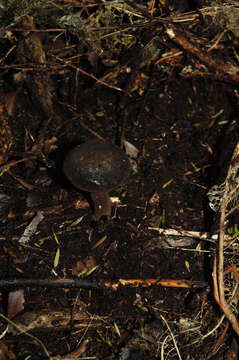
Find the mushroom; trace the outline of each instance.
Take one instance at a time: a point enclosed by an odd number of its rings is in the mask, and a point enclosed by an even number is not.
[[[90,140],[72,149],[67,155],[64,162],[64,172],[66,176],[75,187],[85,191],[90,192],[92,201],[94,206],[94,219],[98,221],[103,216],[111,216],[111,201],[109,196],[109,192],[123,184],[126,179],[129,175],[131,167],[127,156],[120,148],[110,143],[97,140]]]

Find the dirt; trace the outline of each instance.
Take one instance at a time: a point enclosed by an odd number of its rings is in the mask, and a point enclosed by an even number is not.
[[[46,359],[47,355],[42,343],[54,359],[58,355],[70,360],[70,354],[78,349],[77,359],[147,359],[160,358],[163,345],[166,359],[177,359],[177,351],[167,329],[172,331],[183,359],[223,359],[232,345],[232,334],[227,334],[217,353],[213,355],[214,337],[203,338],[217,323],[221,314],[213,299],[211,275],[215,245],[208,241],[195,240],[189,245],[177,246],[178,235],[174,245],[165,246],[165,236],[159,234],[159,229],[171,229],[213,233],[217,230],[216,216],[208,206],[207,193],[210,187],[223,181],[238,135],[236,84],[214,80],[213,76],[183,78],[176,67],[170,73],[152,63],[142,64],[142,48],[138,43],[119,55],[117,68],[105,66],[98,57],[95,67],[86,56],[81,58],[80,65],[86,72],[104,80],[116,77],[110,84],[123,90],[108,87],[88,76],[77,72],[73,67],[52,68],[35,78],[33,69],[19,84],[12,80],[23,70],[17,67],[17,53],[14,49],[4,65],[16,65],[11,69],[2,67],[1,82],[1,115],[6,121],[1,127],[8,130],[12,143],[8,150],[7,162],[25,158],[22,162],[1,173],[1,193],[7,196],[0,204],[1,228],[0,232],[1,246],[0,279],[82,279],[101,286],[108,282],[116,283],[121,279],[149,280],[150,284],[130,286],[120,284],[115,291],[111,288],[91,289],[24,286],[25,308],[11,320],[29,327],[33,320],[26,315],[36,313],[39,319],[44,311],[53,319],[27,330],[35,339],[13,327],[3,339],[17,359]],[[116,198],[110,219],[93,222],[90,195],[76,190],[65,178],[62,168],[65,153],[75,145],[97,136],[119,145],[122,139],[126,140],[139,151],[134,163],[134,168],[126,184],[111,192],[111,196]],[[54,32],[45,32],[40,38],[44,50],[52,64],[55,53],[65,46],[62,38],[57,44]],[[44,217],[26,244],[19,244],[19,239],[39,210]],[[177,284],[171,287],[151,283],[153,279],[179,280],[201,285],[182,288]],[[76,47],[64,55],[64,59],[77,54],[78,40],[70,36],[67,44]],[[7,315],[9,290],[2,288],[2,313]],[[147,44],[153,33],[149,31],[139,35],[141,44]],[[5,55],[11,47],[9,42],[4,42],[1,52]],[[43,83],[43,101],[39,96],[38,82]],[[13,113],[9,109],[6,98],[13,99]],[[17,33],[15,40],[17,47],[24,36]],[[26,157],[37,148],[37,156],[31,159]],[[185,54],[184,64],[191,63],[191,58]],[[6,329],[6,321],[1,319],[1,328]],[[62,324],[62,319],[69,316],[68,324]],[[58,311],[62,316],[56,320]]]

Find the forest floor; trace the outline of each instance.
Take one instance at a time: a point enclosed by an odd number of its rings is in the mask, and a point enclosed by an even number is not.
[[[190,6],[188,1],[180,1],[180,9],[175,1],[139,1],[135,6],[129,1],[60,1],[41,8],[36,4],[26,9],[23,1],[14,15],[9,8],[4,9],[4,23],[0,33],[0,221],[0,280],[19,280],[15,287],[2,287],[0,326],[5,335],[1,340],[2,359],[133,359],[231,359],[237,352],[237,343],[225,320],[215,329],[222,315],[213,297],[212,276],[213,259],[216,247],[211,235],[217,232],[218,216],[209,208],[207,193],[211,186],[223,182],[238,136],[238,79],[218,66],[230,61],[238,66],[238,38],[229,30],[212,21],[213,17],[204,13],[199,1]],[[126,184],[111,192],[113,206],[111,219],[94,222],[88,194],[76,190],[65,179],[62,168],[65,155],[70,148],[93,138],[102,138],[123,147],[131,158],[132,172]],[[86,280],[86,288],[58,284],[50,281],[59,279]],[[201,56],[185,47],[185,38],[198,49]],[[174,31],[179,40],[170,39],[170,31]],[[23,284],[25,279],[31,279],[32,285]],[[235,217],[228,226],[236,227]],[[44,287],[38,282],[45,279]]]

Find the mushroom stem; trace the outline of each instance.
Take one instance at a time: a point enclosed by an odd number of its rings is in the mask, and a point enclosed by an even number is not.
[[[94,218],[97,222],[102,216],[110,216],[111,214],[111,201],[108,192],[102,191],[93,191],[95,192],[91,192],[91,197],[93,202],[94,208]]]

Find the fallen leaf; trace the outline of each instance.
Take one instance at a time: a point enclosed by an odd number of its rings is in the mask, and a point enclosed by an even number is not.
[[[54,262],[54,268],[57,268],[59,263],[60,253],[60,248],[58,247],[55,255]]]

